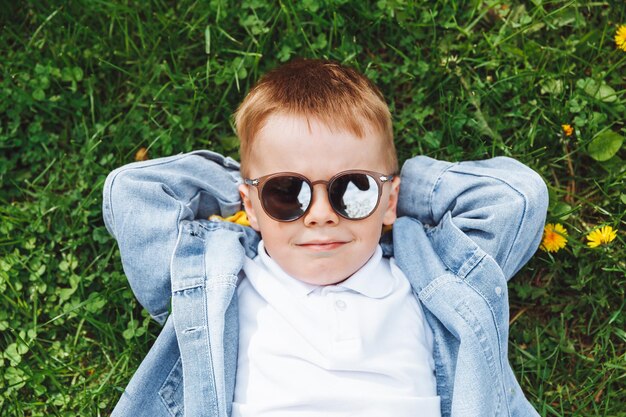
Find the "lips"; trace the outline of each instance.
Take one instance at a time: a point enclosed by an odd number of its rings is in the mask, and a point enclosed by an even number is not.
[[[323,241],[312,241],[304,243],[298,244],[296,245],[305,249],[317,251],[328,251],[332,250],[337,249],[348,243],[347,241],[334,240]]]

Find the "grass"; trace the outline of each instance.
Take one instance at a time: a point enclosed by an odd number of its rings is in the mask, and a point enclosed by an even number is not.
[[[560,223],[568,230],[568,246],[554,253],[539,251],[511,283],[510,359],[528,397],[543,416],[625,416],[626,360],[625,304],[626,270],[624,242],[626,199],[624,157],[626,52],[617,49],[613,38],[619,24],[626,24],[626,6],[623,2],[543,1],[429,1],[383,0],[373,3],[332,0],[276,1],[152,1],[139,4],[123,1],[42,1],[6,3],[2,9],[0,119],[0,416],[107,416],[159,331],[135,300],[123,274],[115,242],[108,236],[101,218],[101,189],[107,172],[134,159],[139,148],[146,147],[150,159],[203,147],[236,156],[237,145],[230,117],[251,84],[268,69],[295,56],[328,57],[360,68],[381,87],[392,109],[398,150],[401,160],[418,153],[451,160],[483,158],[498,155],[514,156],[542,174],[552,194],[548,221]],[[609,225],[619,231],[616,240],[595,250],[585,246],[585,235],[598,225]],[[561,124],[572,124],[575,133],[565,137]]]

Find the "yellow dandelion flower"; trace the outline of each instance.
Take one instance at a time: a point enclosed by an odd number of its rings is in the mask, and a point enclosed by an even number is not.
[[[615,38],[616,47],[626,52],[626,25],[620,25],[617,30],[615,36],[614,40]]]
[[[590,248],[594,248],[609,243],[615,239],[618,232],[610,226],[604,226],[590,232],[587,236],[587,244]]]
[[[234,214],[230,216],[225,218],[215,214],[210,216],[208,220],[217,221],[225,221],[234,223],[245,226],[250,226],[249,220],[245,211],[239,211]]]
[[[567,137],[571,136],[573,133],[573,129],[571,125],[567,124],[562,124],[564,125],[561,125],[563,132]]]
[[[543,235],[542,241],[540,245],[540,249],[547,252],[556,252],[565,247],[567,243],[567,231],[561,224],[557,223],[555,224],[549,223],[545,225]]]
[[[148,151],[147,148],[143,147],[142,147],[136,152],[135,157],[135,161],[145,161],[149,159],[148,155]]]

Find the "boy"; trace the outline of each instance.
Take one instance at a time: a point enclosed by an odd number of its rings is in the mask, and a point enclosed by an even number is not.
[[[342,65],[322,60],[296,60],[266,74],[244,100],[236,115],[237,132],[241,142],[241,178],[237,162],[205,150],[126,166],[111,173],[105,183],[103,208],[106,225],[118,242],[126,274],[139,301],[165,327],[114,409],[113,416],[413,416],[538,415],[524,397],[507,360],[508,312],[506,281],[529,259],[539,244],[547,205],[547,193],[542,180],[524,165],[508,158],[453,164],[419,156],[408,161],[398,177],[389,111],[379,91],[364,76]],[[242,201],[251,227],[223,221],[203,220],[216,213],[227,217],[240,209]],[[381,228],[393,224],[393,234],[381,235]]]

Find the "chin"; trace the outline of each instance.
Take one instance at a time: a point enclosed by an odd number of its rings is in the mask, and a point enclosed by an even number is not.
[[[334,285],[340,283],[344,281],[354,274],[356,271],[329,275],[329,274],[322,272],[314,272],[308,273],[304,275],[293,275],[298,279],[308,284],[324,286],[330,285]]]

